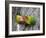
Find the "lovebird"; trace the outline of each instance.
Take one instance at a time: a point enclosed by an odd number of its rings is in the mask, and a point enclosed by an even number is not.
[[[17,23],[21,22],[20,21],[25,23],[26,24],[31,25],[29,26],[34,26],[35,25],[37,20],[36,16],[24,16],[16,15],[16,19],[15,17]]]
[[[27,16],[28,18],[26,21],[26,23],[30,25],[30,26],[34,26],[36,24],[37,18],[34,16]]]

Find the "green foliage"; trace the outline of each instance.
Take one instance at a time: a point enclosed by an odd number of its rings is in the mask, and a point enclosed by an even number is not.
[[[20,12],[17,12],[16,16],[17,15],[21,15]]]

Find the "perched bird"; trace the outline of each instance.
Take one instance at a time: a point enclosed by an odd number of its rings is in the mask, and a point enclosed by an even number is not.
[[[16,15],[16,22],[18,23],[27,24],[32,25],[32,26],[36,24],[36,20],[37,20],[35,16],[24,16]]]

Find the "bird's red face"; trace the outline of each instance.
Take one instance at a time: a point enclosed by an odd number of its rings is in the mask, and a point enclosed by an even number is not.
[[[25,17],[24,16],[20,16],[19,19],[19,21],[24,21],[25,19]]]
[[[25,23],[25,20],[28,18],[25,16],[21,16],[20,15],[19,20],[21,23]]]

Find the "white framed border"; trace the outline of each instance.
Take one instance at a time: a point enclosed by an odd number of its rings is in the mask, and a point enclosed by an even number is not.
[[[9,4],[9,35],[14,35],[25,34],[32,34],[39,33],[43,33],[43,6],[41,5],[33,5],[21,4]],[[26,31],[12,31],[12,7],[33,7],[37,8],[35,7],[40,8],[40,30],[36,30]]]

